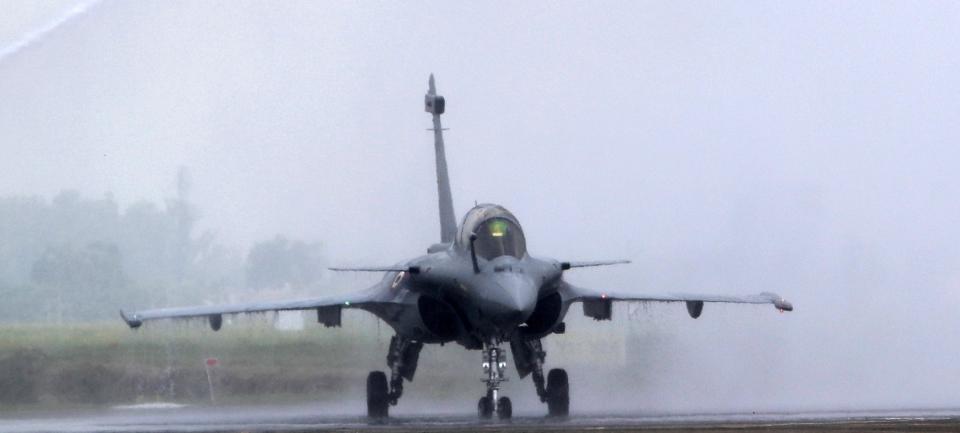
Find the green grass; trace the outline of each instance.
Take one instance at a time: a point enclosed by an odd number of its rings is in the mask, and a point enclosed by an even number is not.
[[[76,324],[0,324],[0,411],[153,402],[201,403],[210,400],[204,363],[207,357],[217,357],[221,364],[212,370],[219,402],[257,403],[343,399],[362,401],[366,374],[373,370],[386,370],[385,356],[393,330],[363,312],[346,312],[343,328],[326,328],[306,318],[304,331],[282,331],[274,329],[269,315],[232,318],[216,333],[203,321],[173,322],[151,322],[136,330],[129,329],[119,318],[112,322]],[[624,330],[630,323],[595,323],[579,316],[568,317],[569,335],[544,339],[549,365],[589,371],[613,371],[630,362],[655,362],[625,351]],[[437,401],[473,396],[479,388],[479,352],[466,350],[455,344],[424,346],[415,380],[406,387],[414,395],[429,395]],[[657,344],[656,334],[641,330],[642,343],[632,345],[646,353],[648,344]],[[507,384],[529,392],[529,379],[522,383],[515,379]]]
[[[46,325],[7,325],[0,327],[0,403],[7,405],[68,405],[81,403],[104,404],[147,400],[186,401],[202,400],[208,397],[204,359],[217,357],[221,364],[212,370],[222,399],[243,399],[259,395],[282,395],[314,393],[319,389],[338,389],[347,380],[364,377],[368,369],[381,369],[390,333],[378,335],[367,326],[327,329],[309,322],[304,331],[277,331],[269,322],[253,318],[226,324],[220,332],[214,332],[201,323],[151,323],[138,330],[131,330],[121,323]],[[365,362],[375,353],[377,363]]]

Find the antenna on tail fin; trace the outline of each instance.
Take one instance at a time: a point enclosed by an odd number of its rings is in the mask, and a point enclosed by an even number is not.
[[[452,195],[446,161],[440,116],[445,112],[445,101],[443,96],[437,95],[433,75],[431,74],[429,80],[429,88],[425,98],[425,111],[432,114],[436,162],[439,206],[439,212],[441,231],[441,243],[453,243],[456,236],[457,226],[453,208]]]

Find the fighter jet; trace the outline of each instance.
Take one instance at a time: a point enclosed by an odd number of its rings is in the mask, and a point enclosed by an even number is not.
[[[477,403],[479,417],[509,419],[512,415],[511,399],[499,393],[507,364],[503,346],[509,345],[519,378],[530,376],[540,401],[546,403],[549,416],[568,416],[570,387],[566,371],[557,367],[544,374],[546,356],[540,340],[552,334],[565,333],[565,317],[572,305],[580,302],[583,314],[596,320],[612,320],[613,302],[661,302],[684,303],[690,316],[698,319],[706,303],[771,304],[780,311],[792,311],[793,305],[774,293],[740,296],[684,294],[655,294],[577,287],[564,280],[564,273],[575,269],[629,263],[625,260],[599,261],[563,261],[530,255],[519,219],[500,204],[478,204],[468,211],[457,226],[446,162],[441,116],[446,109],[444,97],[437,94],[433,74],[425,98],[425,111],[431,114],[439,200],[440,242],[428,247],[427,253],[397,266],[338,268],[332,270],[385,273],[381,281],[368,289],[351,294],[310,299],[215,306],[200,306],[121,312],[121,316],[132,329],[152,320],[202,318],[208,320],[213,330],[221,329],[223,315],[296,310],[315,310],[318,322],[327,327],[340,327],[343,309],[360,309],[376,315],[394,330],[387,357],[389,376],[381,371],[369,372],[366,383],[367,414],[372,418],[387,418],[390,406],[397,404],[403,392],[404,381],[413,381],[422,345],[454,342],[481,353],[486,392]]]

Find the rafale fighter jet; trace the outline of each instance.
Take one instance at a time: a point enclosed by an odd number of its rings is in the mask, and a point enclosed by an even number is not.
[[[574,262],[535,257],[529,254],[519,220],[504,207],[494,204],[480,204],[468,211],[458,228],[455,218],[444,150],[441,117],[445,110],[445,99],[437,95],[432,74],[425,100],[425,110],[432,115],[439,200],[441,242],[428,247],[426,254],[397,266],[331,269],[343,271],[385,272],[382,281],[366,290],[352,294],[301,300],[147,310],[120,314],[131,328],[138,328],[146,321],[161,319],[205,318],[214,330],[220,330],[223,314],[253,313],[289,310],[315,310],[319,322],[328,327],[340,327],[342,310],[346,308],[360,309],[372,313],[390,325],[397,334],[391,338],[387,358],[389,377],[382,371],[370,372],[367,378],[367,410],[370,417],[387,417],[389,405],[396,405],[402,394],[404,381],[411,381],[414,377],[420,352],[424,344],[455,342],[468,349],[481,351],[486,393],[478,401],[478,413],[481,418],[496,416],[503,419],[512,417],[512,401],[499,393],[507,363],[502,345],[509,344],[518,375],[522,378],[531,375],[538,396],[548,407],[550,416],[567,416],[569,409],[569,389],[567,373],[562,369],[552,369],[544,376],[545,355],[540,340],[551,334],[564,334],[564,318],[572,304],[579,302],[585,315],[596,320],[611,320],[613,301],[656,302],[683,302],[691,318],[698,318],[706,302],[757,304],[771,304],[781,311],[792,311],[792,305],[776,294],[769,293],[747,296],[730,296],[683,294],[649,294],[580,288],[563,281],[563,272],[577,268],[629,263],[623,260]]]

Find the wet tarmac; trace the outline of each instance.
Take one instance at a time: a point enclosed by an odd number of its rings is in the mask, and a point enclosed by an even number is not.
[[[0,432],[283,432],[372,431],[406,432],[417,431],[470,431],[493,432],[525,431],[530,432],[561,431],[565,432],[596,431],[622,432],[635,431],[653,432],[668,431],[724,432],[735,431],[814,432],[832,431],[855,432],[919,431],[928,432],[960,432],[960,409],[892,411],[722,414],[584,414],[563,419],[550,419],[538,414],[518,414],[508,422],[496,420],[482,421],[467,413],[424,416],[401,414],[383,422],[371,422],[360,414],[336,415],[334,411],[319,415],[317,405],[269,406],[194,407],[173,405],[154,404],[137,406],[120,406],[106,409],[47,412],[16,412],[0,413]]]

